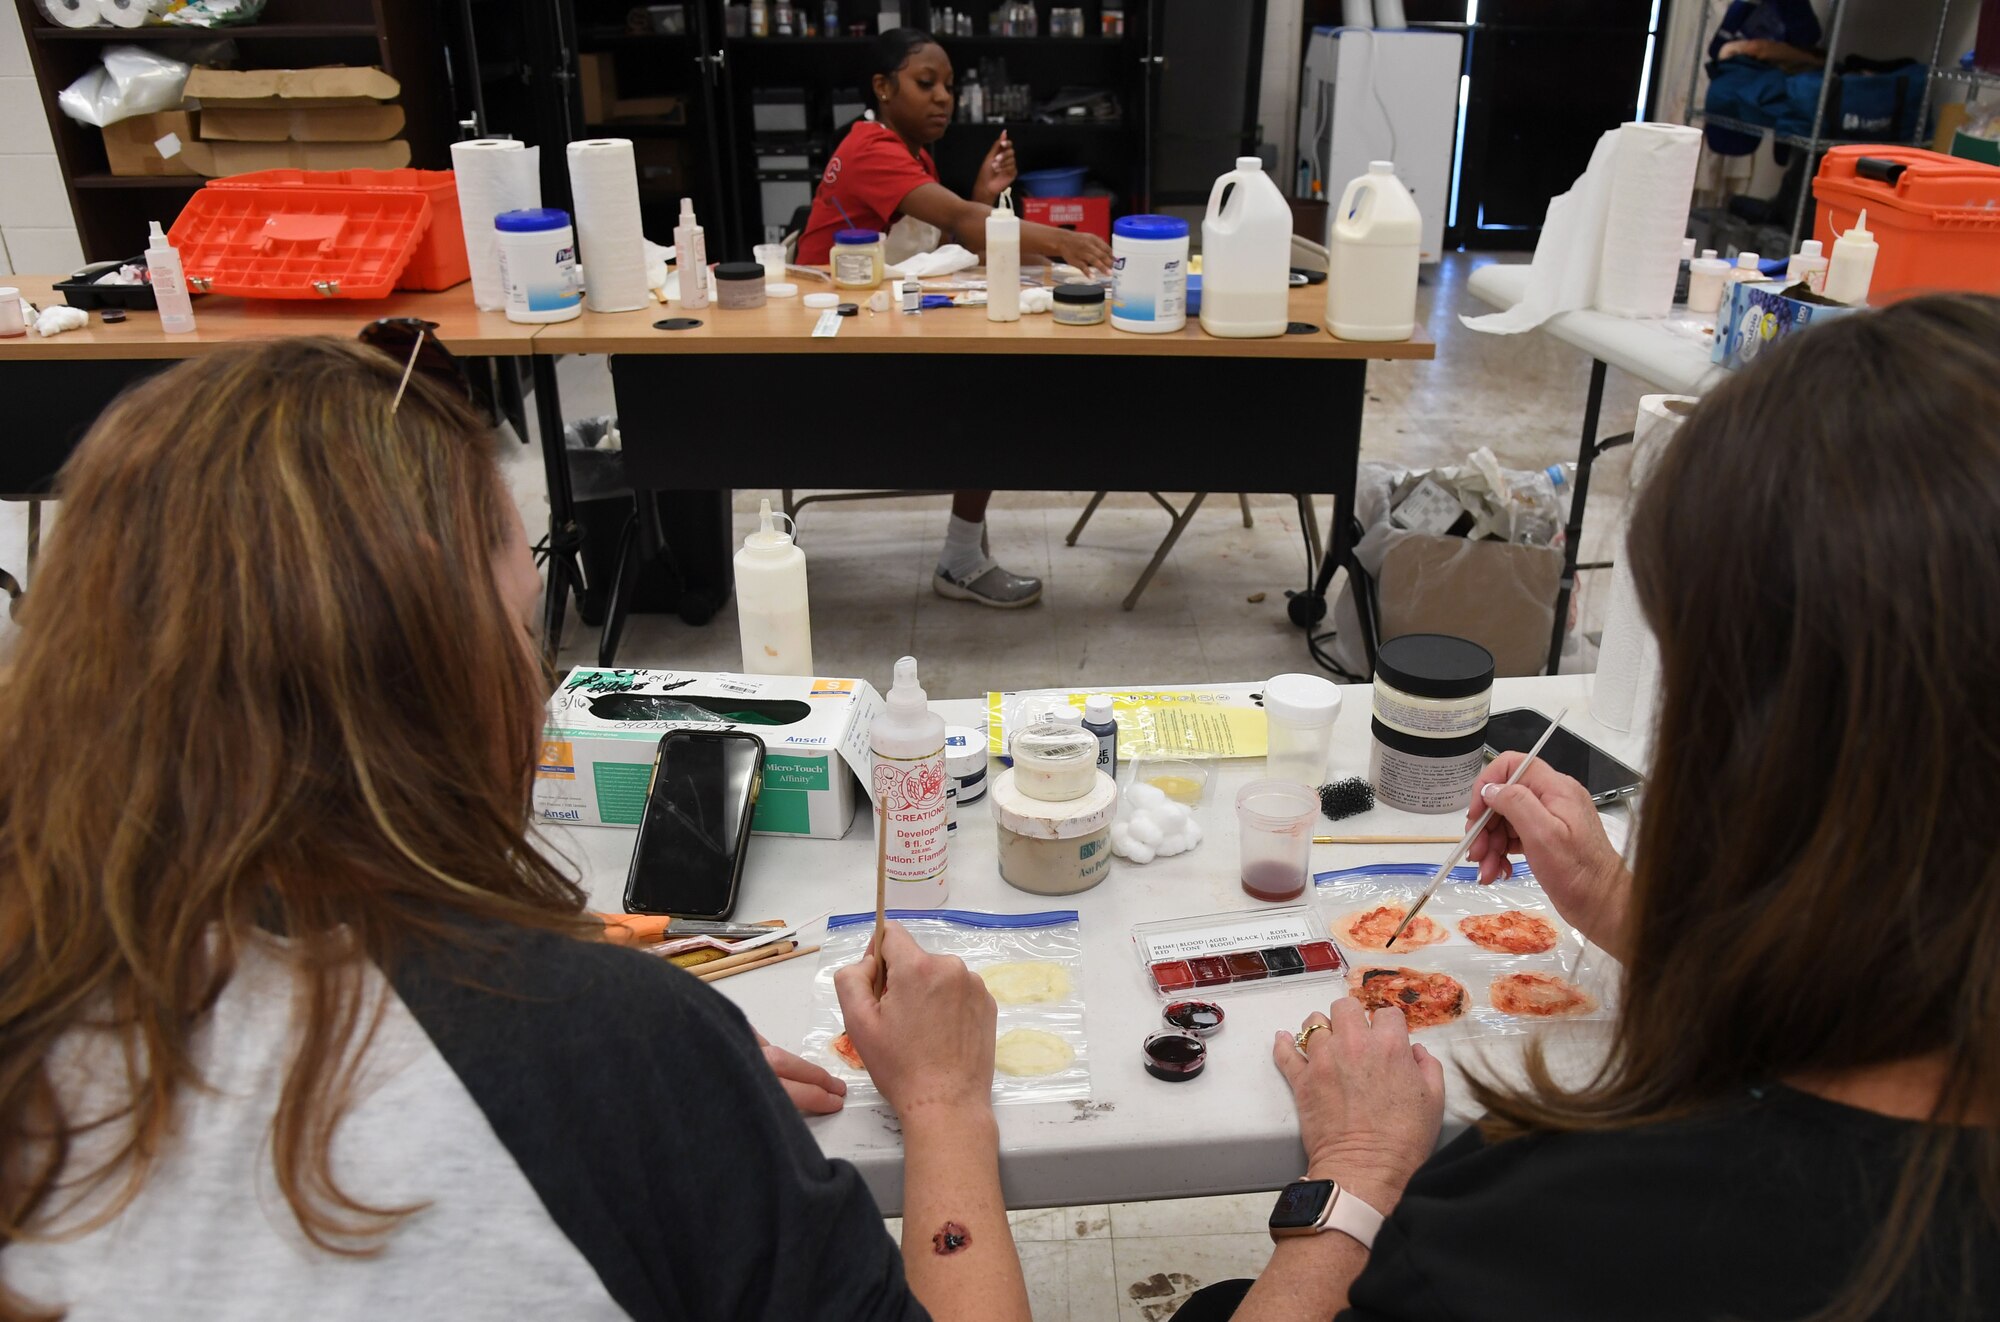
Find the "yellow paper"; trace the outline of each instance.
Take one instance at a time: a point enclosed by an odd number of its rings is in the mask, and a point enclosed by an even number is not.
[[[1120,689],[1041,690],[987,694],[989,745],[992,755],[1003,756],[1009,736],[1060,704],[1081,710],[1089,694],[1110,694],[1119,731],[1118,754],[1121,759],[1152,755],[1197,759],[1263,757],[1267,750],[1267,728],[1259,683]]]

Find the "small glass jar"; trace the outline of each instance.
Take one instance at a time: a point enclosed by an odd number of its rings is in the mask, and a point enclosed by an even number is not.
[[[1105,320],[1106,297],[1103,286],[1084,282],[1069,282],[1054,286],[1051,316],[1057,325],[1080,326],[1100,324]]]
[[[881,232],[870,229],[847,229],[836,232],[831,256],[832,272],[835,285],[840,288],[859,289],[873,289],[884,280],[884,248]]]
[[[766,303],[765,267],[754,262],[719,263],[714,269],[717,304],[722,310],[746,310],[764,307]]]

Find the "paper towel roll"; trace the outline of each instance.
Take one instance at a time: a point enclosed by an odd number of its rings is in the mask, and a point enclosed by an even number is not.
[[[103,20],[93,0],[38,0],[41,11],[54,23],[65,28],[88,28],[102,25]]]
[[[585,306],[595,312],[619,312],[645,308],[650,304],[634,150],[631,140],[611,138],[579,141],[568,144],[567,153],[585,289]]]
[[[1594,306],[1610,314],[1639,318],[1665,317],[1671,309],[1702,139],[1701,131],[1681,124],[1626,123],[1618,131]]]
[[[1621,512],[1613,543],[1619,548],[1613,568],[1596,671],[1590,701],[1592,715],[1600,722],[1618,731],[1644,730],[1649,735],[1657,704],[1660,663],[1657,645],[1641,611],[1625,545],[1628,518]],[[1697,401],[1692,396],[1648,395],[1640,399],[1633,449],[1627,511],[1656,466],[1668,440]]]
[[[136,28],[144,26],[161,6],[153,0],[95,0],[97,11],[108,24],[124,28]]]
[[[539,147],[525,147],[518,141],[502,139],[477,139],[452,143],[451,152],[476,306],[493,312],[504,308],[505,294],[499,275],[495,216],[505,211],[540,208]]]

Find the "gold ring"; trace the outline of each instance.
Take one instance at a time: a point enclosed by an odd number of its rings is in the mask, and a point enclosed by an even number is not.
[[[1306,1055],[1306,1045],[1313,1033],[1320,1031],[1327,1031],[1330,1026],[1324,1023],[1313,1023],[1294,1036],[1295,1047],[1301,1055]]]

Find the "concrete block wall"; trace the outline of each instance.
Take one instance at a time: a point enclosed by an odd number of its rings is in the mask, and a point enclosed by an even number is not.
[[[15,272],[43,274],[67,273],[82,265],[83,256],[70,203],[49,131],[16,6],[0,2],[0,276]]]

